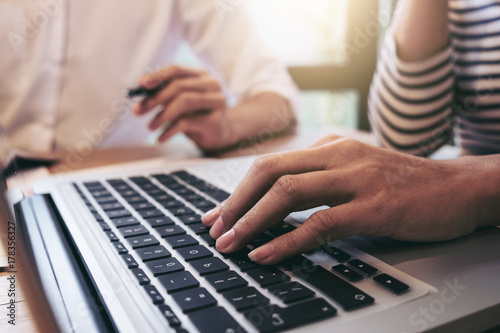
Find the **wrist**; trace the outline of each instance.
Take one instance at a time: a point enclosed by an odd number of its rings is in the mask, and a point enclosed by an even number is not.
[[[295,113],[290,104],[286,99],[279,95],[265,92],[251,97],[234,107],[225,110],[221,120],[226,133],[226,144],[232,146],[249,139],[259,142],[271,139],[275,136],[292,128],[296,123]]]
[[[500,225],[500,155],[491,155],[489,156],[484,156],[464,157],[457,159],[459,164],[461,173],[463,174],[462,189],[458,188],[455,190],[460,191],[466,194],[466,200],[470,203],[469,207],[470,211],[468,218],[474,223],[476,228],[484,226],[495,226]]]

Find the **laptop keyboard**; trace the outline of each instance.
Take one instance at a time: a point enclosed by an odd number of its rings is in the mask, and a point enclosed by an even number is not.
[[[228,193],[184,170],[171,173],[87,182],[73,185],[94,217],[98,228],[102,229],[123,262],[171,327],[183,332],[183,323],[173,309],[165,304],[164,293],[171,295],[178,307],[201,332],[246,332],[239,322],[223,307],[219,306],[214,294],[221,294],[236,311],[242,313],[248,322],[260,332],[275,332],[303,325],[338,315],[337,306],[346,311],[352,311],[372,305],[376,301],[373,297],[355,286],[356,282],[368,279],[391,294],[399,295],[411,290],[409,286],[337,247],[324,245],[307,254],[298,256],[274,266],[261,266],[249,260],[248,253],[253,249],[296,228],[291,224],[283,222],[273,227],[244,249],[233,254],[221,254],[215,248],[215,241],[209,235],[209,229],[201,223],[201,214],[213,208],[220,202],[229,197]],[[317,253],[321,253],[331,258],[334,264],[328,269],[308,258]],[[204,279],[212,287],[209,291],[199,283]],[[194,270],[185,270],[188,265]]]

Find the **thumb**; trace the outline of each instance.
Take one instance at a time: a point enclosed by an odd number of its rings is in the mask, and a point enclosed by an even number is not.
[[[346,203],[346,204],[319,211],[310,216],[301,226],[292,231],[280,236],[256,249],[249,254],[249,258],[256,263],[267,265],[274,264],[311,250],[324,243],[343,238],[357,234],[355,229],[358,224],[353,222],[353,216],[351,212],[356,210],[352,208],[352,203]]]

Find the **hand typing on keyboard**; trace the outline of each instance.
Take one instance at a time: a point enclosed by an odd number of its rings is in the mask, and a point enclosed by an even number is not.
[[[353,235],[385,236],[400,240],[413,241],[438,241],[452,239],[469,233],[482,225],[495,225],[500,212],[494,198],[498,198],[499,178],[494,156],[486,157],[467,157],[445,161],[431,160],[382,149],[331,134],[307,149],[259,157],[230,197],[218,207],[203,216],[202,221],[207,226],[211,226],[210,235],[217,240],[217,249],[223,253],[236,252],[293,212],[328,204],[331,208],[316,212],[298,228],[260,246],[248,255],[252,260],[261,264],[272,264],[315,248],[320,244]]]

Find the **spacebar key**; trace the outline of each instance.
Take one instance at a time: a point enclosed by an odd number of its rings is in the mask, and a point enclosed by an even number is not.
[[[303,302],[283,308],[275,305],[270,305],[259,307],[244,313],[245,317],[256,327],[259,332],[263,333],[280,331],[303,325],[333,316],[336,314],[337,310],[324,300],[325,299],[318,298],[305,302]]]
[[[374,300],[372,297],[342,279],[331,273],[322,267],[318,266],[315,266],[299,270],[294,272],[294,275],[315,287],[341,305],[344,310],[351,310],[364,305],[372,304]]]

